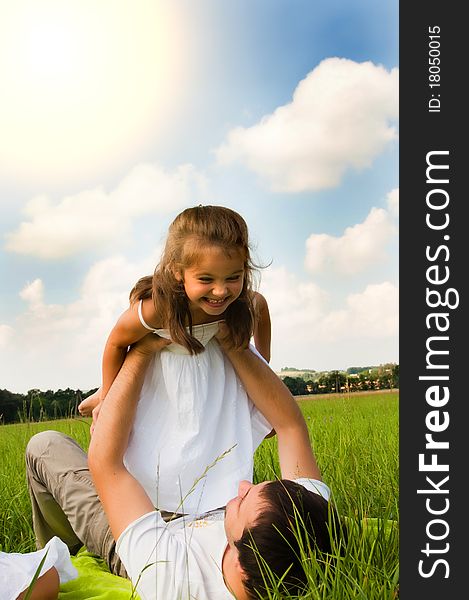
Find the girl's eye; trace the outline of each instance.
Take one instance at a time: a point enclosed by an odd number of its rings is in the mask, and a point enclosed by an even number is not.
[[[238,275],[228,278],[228,281],[238,281],[240,279],[240,275]]]
[[[199,278],[199,281],[203,283],[210,283],[211,281],[211,279],[209,278]]]

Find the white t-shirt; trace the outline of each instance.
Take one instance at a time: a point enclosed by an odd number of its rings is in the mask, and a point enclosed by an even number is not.
[[[2,600],[16,600],[20,593],[24,591],[28,588],[41,561],[47,552],[45,561],[41,569],[40,575],[44,575],[50,568],[55,567],[58,572],[61,584],[76,578],[78,574],[71,562],[68,547],[57,537],[53,537],[42,550],[29,553],[8,553],[0,552],[0,588]]]
[[[234,600],[224,582],[222,570],[222,561],[227,543],[224,527],[224,510],[217,510],[198,518],[182,517],[167,523],[163,521],[159,512],[155,511],[144,515],[129,525],[120,536],[117,542],[117,551],[126,569],[142,600]],[[328,500],[330,493],[328,486],[321,481],[303,478],[296,481],[300,484]]]
[[[126,569],[142,600],[185,600],[189,599],[210,600],[232,600],[233,598],[224,583],[221,565],[227,542],[224,529],[224,510],[217,510],[204,519],[194,520],[188,517],[182,517],[165,524],[158,511],[154,511],[141,517],[129,525],[117,540],[117,551]]]

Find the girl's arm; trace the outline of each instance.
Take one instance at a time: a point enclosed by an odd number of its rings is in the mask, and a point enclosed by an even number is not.
[[[270,362],[271,352],[271,323],[269,310],[267,302],[264,296],[257,292],[254,293],[254,305],[256,318],[254,328],[254,344],[259,353],[264,357],[267,362]]]
[[[103,401],[123,363],[129,346],[135,343],[149,333],[149,330],[144,327],[139,318],[138,313],[138,301],[129,307],[120,317],[111,331],[106,343],[103,355],[102,366],[102,384],[100,396],[100,400]],[[152,299],[147,299],[142,302],[142,313],[146,323],[154,323],[156,318],[154,305]]]
[[[254,343],[257,350],[264,358],[268,362],[270,362],[271,354],[271,323],[269,310],[267,302],[264,296],[257,292],[254,293],[254,303],[256,318],[254,330]],[[272,437],[276,434],[275,429],[273,429],[266,437],[266,439]]]
[[[93,422],[97,420],[102,402],[106,395],[122,365],[127,353],[128,347],[142,338],[149,332],[140,321],[138,313],[139,301],[131,305],[121,316],[111,331],[105,346],[102,362],[102,385],[97,391],[85,399],[79,404],[78,409],[82,416],[93,416]],[[154,323],[156,319],[156,313],[152,299],[144,299],[142,303],[142,315],[146,323]],[[91,432],[95,429],[93,423]]]

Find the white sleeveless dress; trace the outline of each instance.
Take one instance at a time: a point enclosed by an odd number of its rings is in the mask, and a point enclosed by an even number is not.
[[[232,498],[236,496],[240,479],[252,481],[254,451],[272,428],[248,397],[230,362],[223,353],[214,337],[218,329],[218,322],[193,326],[193,334],[206,348],[201,354],[191,355],[183,346],[172,343],[155,356],[146,374],[128,447],[124,459],[125,466],[143,486],[157,508],[181,513],[198,514],[224,506]],[[139,315],[143,325],[158,335],[170,339],[168,330],[153,330],[143,320],[140,304]]]

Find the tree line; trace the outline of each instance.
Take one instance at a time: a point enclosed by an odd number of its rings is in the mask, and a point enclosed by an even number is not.
[[[387,389],[399,389],[399,365],[395,364],[376,368],[367,369],[356,373],[352,373],[339,371],[332,371],[322,374],[314,380],[301,377],[286,376],[281,378],[293,395],[323,394],[332,393],[347,393],[351,392]]]
[[[37,389],[31,389],[26,394],[14,393],[4,389],[0,390],[0,424],[49,420],[75,417],[79,415],[77,406],[85,398],[98,388],[84,392],[68,388],[55,391],[50,390],[44,391]],[[399,388],[399,365],[390,364],[379,367],[366,369],[359,372],[332,371],[321,374],[313,380],[304,377],[280,376],[293,395],[300,395],[334,393],[344,393],[362,391]],[[296,369],[288,368],[290,372]]]
[[[78,416],[78,404],[86,397],[98,388],[85,392],[68,388],[64,390],[60,389],[56,391],[51,390],[43,391],[36,389],[31,389],[25,394],[13,393],[5,389],[0,390],[0,423],[6,424],[7,423],[40,421],[72,417]]]

